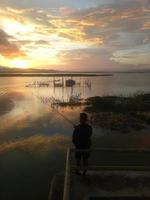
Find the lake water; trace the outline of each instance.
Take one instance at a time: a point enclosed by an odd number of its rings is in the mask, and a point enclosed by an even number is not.
[[[14,199],[18,200],[22,199],[34,200],[47,199],[48,192],[52,175],[62,170],[64,166],[65,152],[68,145],[71,145],[71,137],[73,128],[72,124],[68,123],[55,109],[51,108],[49,104],[44,104],[40,99],[52,97],[58,100],[64,101],[68,100],[72,96],[78,96],[83,99],[91,96],[118,95],[133,95],[140,92],[150,92],[150,73],[130,73],[120,74],[119,73],[112,76],[80,77],[73,78],[77,83],[81,83],[71,88],[54,88],[52,84],[50,87],[26,87],[24,86],[34,81],[49,81],[49,83],[53,83],[54,77],[1,77],[0,80],[0,183],[1,187],[0,192],[0,200],[10,200]],[[117,144],[117,143],[116,138],[120,137],[121,145],[126,146],[125,140],[128,144],[136,142],[132,136],[117,136],[107,135],[105,131],[98,128],[94,130],[93,138],[101,136],[99,143],[102,147],[104,140],[109,147]],[[59,112],[68,117],[73,123],[78,124],[79,113],[83,110],[83,107],[68,108],[59,108]],[[91,82],[91,88],[87,83]],[[56,80],[61,79],[57,77]],[[97,140],[95,140],[96,145]]]

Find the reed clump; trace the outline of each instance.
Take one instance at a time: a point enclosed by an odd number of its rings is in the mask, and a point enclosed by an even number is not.
[[[103,128],[119,131],[124,133],[129,132],[133,130],[140,130],[149,127],[150,123],[150,94],[148,93],[146,94],[139,94],[132,96],[125,97],[123,96],[107,96],[103,97],[97,96],[88,98],[86,102],[85,111],[90,113],[92,117],[93,124],[96,126],[99,126]]]

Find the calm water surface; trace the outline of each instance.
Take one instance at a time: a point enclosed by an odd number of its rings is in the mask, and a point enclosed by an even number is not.
[[[73,126],[69,123],[53,109],[49,106],[42,103],[37,97],[52,97],[64,101],[69,100],[70,96],[78,96],[83,99],[91,96],[118,95],[133,95],[139,92],[150,92],[150,73],[131,74],[114,74],[113,76],[91,77],[79,77],[73,78],[77,83],[81,83],[71,88],[55,88],[51,85],[50,87],[33,88],[25,87],[25,85],[34,81],[48,81],[53,82],[53,77],[6,77],[0,78],[0,186],[1,184],[0,197],[1,200],[10,200],[14,199],[18,200],[23,199],[34,200],[43,199],[47,199],[47,197],[51,179],[53,175],[63,169],[64,165],[65,151],[67,146],[71,144],[70,140],[72,134]],[[107,135],[105,131],[100,129],[94,129],[94,137],[101,136],[100,145],[104,145],[103,142],[104,140],[109,147],[117,144],[116,138],[118,138],[118,136]],[[74,108],[67,108],[59,109],[59,111],[69,118],[74,124],[78,123],[79,113],[84,109],[81,107]],[[129,136],[119,136],[125,147],[126,145],[124,141],[129,144],[134,144],[135,138],[129,138]],[[91,87],[87,87],[86,82],[91,82]],[[95,140],[96,145],[97,140]]]

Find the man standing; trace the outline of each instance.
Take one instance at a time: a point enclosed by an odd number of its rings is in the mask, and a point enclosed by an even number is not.
[[[83,175],[85,175],[87,171],[88,165],[88,159],[90,156],[91,139],[92,131],[92,127],[87,123],[88,119],[88,117],[86,113],[80,113],[80,124],[76,126],[75,127],[73,134],[72,141],[76,148],[76,153],[75,155],[77,164],[77,168],[76,173],[79,174],[80,174],[81,166],[81,161],[83,161]]]

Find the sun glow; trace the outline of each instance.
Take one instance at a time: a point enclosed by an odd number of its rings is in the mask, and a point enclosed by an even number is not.
[[[28,68],[28,64],[27,61],[23,60],[16,59],[12,61],[10,62],[12,63],[10,63],[12,67],[17,68],[25,69]]]
[[[1,25],[5,31],[9,34],[10,34],[10,32],[7,32],[11,30],[11,34],[14,35],[19,33],[24,34],[30,33],[34,31],[34,27],[33,24],[25,22],[23,23],[17,21],[13,19],[2,18],[1,21]]]

